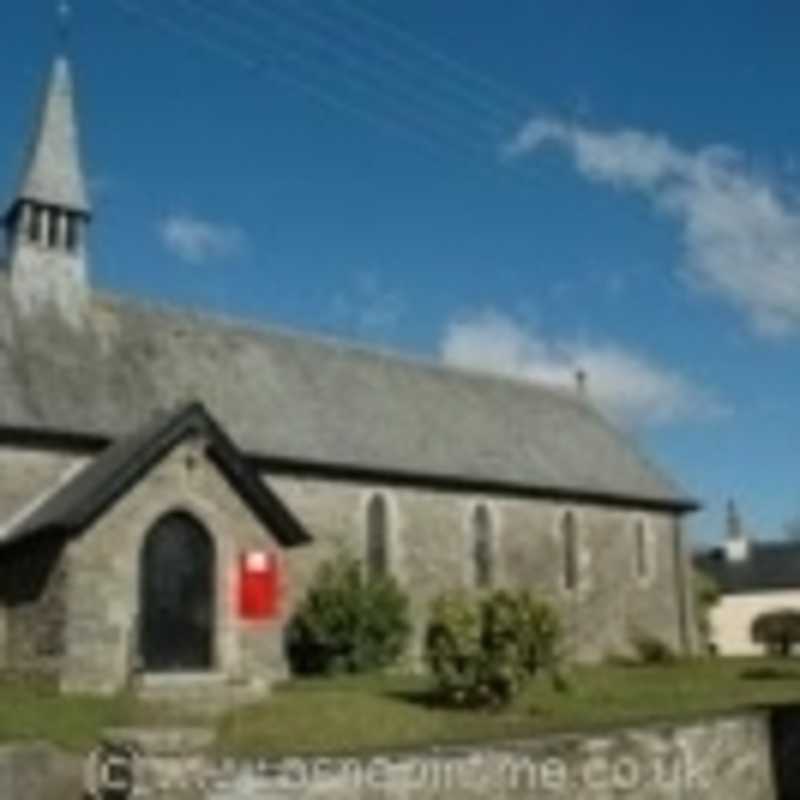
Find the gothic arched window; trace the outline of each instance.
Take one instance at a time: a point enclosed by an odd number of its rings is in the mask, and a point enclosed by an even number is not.
[[[31,205],[26,207],[28,208],[30,226],[29,229],[29,237],[30,241],[37,243],[41,242],[44,223],[44,211],[40,206]]]
[[[56,209],[48,209],[46,213],[47,225],[47,246],[52,249],[58,246],[59,240],[59,231],[61,215]]]
[[[641,580],[646,579],[650,573],[650,563],[647,532],[645,522],[639,519],[636,523],[634,531],[635,561],[636,575]]]
[[[485,505],[481,504],[474,509],[471,521],[472,547],[472,555],[475,585],[480,589],[490,588],[494,584],[495,573],[495,547],[492,520],[489,510]]]
[[[374,495],[368,502],[366,514],[366,563],[368,576],[375,578],[384,577],[390,573],[390,546],[389,537],[388,514],[386,499],[381,495]]]
[[[579,547],[577,521],[574,512],[569,511],[564,514],[561,523],[561,532],[563,551],[563,581],[566,589],[571,590],[577,588],[579,577]]]
[[[79,232],[80,221],[78,215],[70,213],[66,217],[66,247],[69,252],[74,252],[78,251],[80,245]]]

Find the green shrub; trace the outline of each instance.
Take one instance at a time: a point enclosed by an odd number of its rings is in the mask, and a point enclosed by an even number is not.
[[[391,576],[366,578],[360,562],[347,556],[342,555],[321,565],[304,600],[287,628],[287,649],[293,673],[303,675],[325,675],[366,672],[390,666],[404,653],[412,630],[407,597]]]
[[[753,621],[751,628],[751,634],[753,641],[764,646],[768,654],[786,657],[790,655],[793,647],[800,642],[800,610],[790,609],[783,609],[762,614]]]
[[[711,611],[715,605],[719,602],[721,595],[720,589],[716,582],[708,574],[694,568],[692,578],[692,587],[694,598],[695,616],[699,641],[704,652],[710,652],[712,648]]]
[[[539,672],[546,670],[556,679],[558,687],[563,688],[563,683],[558,672],[561,656],[562,629],[557,615],[548,604],[535,600],[528,592],[516,593],[497,591],[488,595],[475,597],[462,592],[453,592],[442,595],[433,603],[426,639],[426,659],[444,699],[454,705],[474,707],[496,707],[508,704],[521,693],[528,681]]]
[[[676,653],[667,643],[655,636],[635,629],[630,636],[631,644],[640,663],[645,665],[660,666],[674,665],[678,660]]]
[[[530,592],[522,591],[515,596],[516,603],[517,623],[522,638],[524,665],[528,673],[532,676],[541,671],[546,671],[553,676],[557,674],[563,659],[563,627],[559,616],[552,606],[535,598]]]

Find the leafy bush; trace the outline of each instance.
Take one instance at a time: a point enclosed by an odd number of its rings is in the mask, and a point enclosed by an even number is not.
[[[537,601],[528,592],[514,593],[497,591],[488,595],[475,597],[462,592],[453,592],[442,595],[433,604],[426,639],[426,659],[445,700],[459,706],[486,707],[506,705],[521,693],[528,681],[540,671],[548,671],[555,679],[559,688],[564,688],[558,669],[561,658],[562,629],[557,615],[549,604]]]
[[[679,659],[670,645],[657,637],[641,631],[635,630],[630,637],[631,644],[640,663],[645,665],[660,666],[674,665]]]
[[[699,636],[699,640],[703,650],[707,652],[712,649],[711,637],[712,633],[710,618],[711,609],[718,603],[721,596],[720,588],[712,578],[703,571],[696,569],[693,572],[692,583],[697,629]]]
[[[405,651],[412,628],[407,597],[391,576],[366,578],[360,563],[344,554],[321,565],[305,599],[287,628],[287,649],[293,672],[303,675],[324,675],[365,672],[386,667],[394,663]]]
[[[790,609],[783,609],[762,614],[753,621],[751,628],[751,635],[754,642],[764,646],[768,654],[786,657],[790,655],[794,645],[800,642],[800,610]]]

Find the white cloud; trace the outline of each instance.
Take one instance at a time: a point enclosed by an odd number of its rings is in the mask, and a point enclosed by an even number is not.
[[[203,220],[189,214],[172,214],[159,223],[159,232],[162,242],[168,250],[183,260],[193,264],[204,264],[215,260],[237,258],[242,254],[246,246],[246,236],[240,228]]]
[[[531,120],[508,147],[508,155],[515,156],[533,152],[550,143],[569,152],[579,172],[588,179],[644,194],[658,210],[680,222],[685,249],[685,271],[693,285],[719,296],[745,314],[756,333],[775,336],[789,334],[800,328],[800,208],[786,197],[777,183],[751,170],[739,153],[729,147],[713,146],[694,152],[677,147],[665,137],[629,130],[606,132],[591,130],[553,118],[541,117]]]
[[[546,383],[565,388],[574,388],[576,370],[581,369],[587,373],[589,397],[613,419],[627,425],[661,425],[670,423],[714,419],[726,411],[711,393],[697,386],[678,372],[657,364],[644,355],[615,344],[563,339],[549,339],[509,317],[495,311],[486,311],[449,324],[440,345],[440,355],[445,362],[459,366],[485,370],[521,379]]]

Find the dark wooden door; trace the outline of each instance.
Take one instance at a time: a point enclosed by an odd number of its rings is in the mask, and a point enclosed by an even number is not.
[[[144,668],[149,671],[207,670],[213,666],[213,647],[215,579],[215,557],[212,539],[202,525],[189,515],[176,513],[162,518],[147,535],[142,552],[140,571],[140,651]]]

